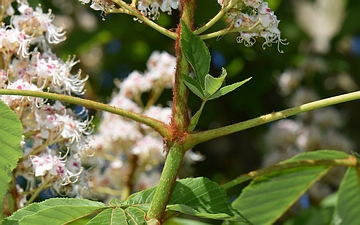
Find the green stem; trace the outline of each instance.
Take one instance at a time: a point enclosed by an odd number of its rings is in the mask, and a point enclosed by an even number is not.
[[[234,28],[230,26],[231,27],[227,28],[221,30],[206,34],[202,35],[199,35],[198,37],[203,40],[209,39],[217,37],[219,37],[223,36],[228,33],[234,33],[243,31],[248,32],[258,32],[259,30],[258,28],[254,27],[255,28],[249,27],[251,28],[246,27]]]
[[[204,32],[210,28],[222,18],[230,9],[234,7],[234,5],[239,1],[235,0],[232,0],[228,5],[219,11],[217,15],[216,15],[208,22],[203,26],[196,30],[194,32],[195,35],[198,35]]]
[[[146,16],[141,13],[134,7],[130,5],[123,1],[119,0],[113,0],[113,2],[117,4],[121,7],[128,11],[130,15],[132,15],[136,17],[143,22],[155,30],[164,35],[174,40],[176,40],[177,36],[177,34],[168,30],[167,28],[162,27],[151,20]]]
[[[45,92],[34,91],[22,90],[4,89],[0,89],[0,95],[12,95],[29,96],[42,98],[47,99],[57,100],[86,107],[98,110],[100,110],[112,113],[129,118],[133,120],[138,122],[143,123],[151,127],[158,132],[162,137],[166,138],[170,138],[170,134],[169,127],[160,121],[154,119],[141,114],[136,113],[132,112],[106,104],[93,101],[76,97],[60,94]]]
[[[41,191],[45,189],[48,184],[52,181],[51,177],[48,177],[50,178],[42,182],[40,186],[35,189],[34,193],[32,193],[32,195],[28,201],[27,200],[26,205],[28,205],[32,203],[40,193]]]
[[[161,177],[153,198],[149,211],[147,215],[147,220],[151,223],[158,224],[162,224],[164,212],[167,204],[171,196],[172,192],[177,176],[179,168],[180,168],[185,151],[182,147],[182,144],[174,144],[169,150]]]
[[[175,138],[181,137],[184,134],[182,133],[187,131],[187,127],[189,123],[189,118],[187,102],[188,104],[188,91],[183,81],[182,74],[189,74],[189,67],[184,54],[180,50],[177,59],[177,67],[175,77],[175,83],[173,92],[172,117],[171,125],[171,129]]]
[[[354,100],[360,99],[360,91],[350,93],[341,95],[305,104],[277,112],[275,112],[256,118],[223,127],[219,128],[196,133],[188,134],[186,142],[186,148],[191,148],[196,145],[207,141],[216,138],[224,136],[240,131],[254,127],[274,121],[282,119],[301,113],[306,112],[325,107]]]
[[[167,156],[162,174],[159,183],[157,187],[147,215],[148,224],[162,224],[164,219],[164,213],[172,192],[183,157],[187,149],[184,146],[184,141],[188,133],[187,129],[189,122],[189,116],[187,103],[188,91],[183,81],[183,74],[188,75],[189,73],[189,66],[183,53],[180,44],[181,23],[180,22],[177,29],[176,52],[177,57],[175,79],[173,94],[172,117],[170,126],[171,134],[171,139],[167,139],[167,144],[170,148],[167,152]],[[196,0],[181,0],[180,4],[182,9],[181,19],[185,22],[188,27],[193,28],[193,18],[196,4]]]
[[[358,166],[358,162],[354,156],[349,156],[348,158],[342,159],[336,159],[314,160],[305,160],[278,164],[265,168],[247,173],[247,174],[242,175],[237,178],[226,183],[220,186],[225,189],[228,189],[242,183],[253,179],[257,177],[270,174],[270,173],[279,172],[289,169],[308,167],[321,166],[341,166],[354,167]]]
[[[6,11],[9,5],[9,3],[10,5],[12,1],[6,0],[5,1],[1,1],[0,16],[0,22],[3,22]]]
[[[31,155],[36,155],[40,152],[44,150],[47,146],[51,146],[51,145],[62,141],[63,139],[59,133],[57,137],[52,137],[52,133],[53,134],[51,131],[50,135],[42,145],[38,146],[32,150],[32,151],[23,155],[24,156],[19,159],[19,163],[20,162],[24,161],[30,158],[28,157]]]

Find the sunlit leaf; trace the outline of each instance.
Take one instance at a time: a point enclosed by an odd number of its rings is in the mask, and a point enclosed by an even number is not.
[[[105,210],[101,212],[89,221],[86,225],[98,225],[102,224],[113,225],[127,225],[127,221],[124,210],[116,207],[117,208],[110,208]]]
[[[359,168],[348,168],[346,173],[340,185],[338,193],[338,200],[336,206],[333,220],[333,224],[338,225],[355,225],[359,224],[360,218],[360,184],[359,179],[360,181],[359,173],[355,170],[359,170]]]
[[[127,219],[128,224],[131,225],[146,225],[145,214],[146,216],[146,211],[138,207],[137,207],[129,206],[131,207],[127,207],[125,211]]]
[[[84,199],[64,198],[52,198],[39,203],[34,203],[19,210],[14,213],[13,215],[6,219],[7,223],[5,224],[14,224],[12,222],[17,222],[22,225],[31,225],[35,224],[40,225],[52,225],[68,223],[75,220],[83,218],[92,214],[99,212],[98,210],[105,209],[107,206],[103,203]]]
[[[324,166],[311,166],[296,168],[286,168],[287,163],[299,161],[304,161],[315,162],[315,160],[334,159],[343,159],[349,157],[349,155],[345,153],[337,151],[317,151],[301,154],[283,162],[284,166],[282,170],[278,170],[271,172],[266,175],[261,176],[255,179],[243,190],[241,195],[233,202],[233,207],[239,211],[244,217],[254,224],[262,224],[260,225],[272,224],[296,202],[300,196],[304,194],[307,189],[311,187],[313,183],[317,181],[329,171],[330,167]]]
[[[227,74],[226,73],[225,69],[223,69],[223,73],[218,77],[216,78],[208,74],[205,76],[205,90],[204,88],[205,97],[207,98],[214,94],[217,90],[218,91],[224,82]]]
[[[247,82],[252,78],[249,78],[243,81],[239,82],[229,85],[225,86],[221,88],[210,97],[209,96],[208,100],[212,100],[220,97],[228,93],[233,91]]]
[[[22,155],[21,141],[22,139],[22,126],[18,118],[15,114],[5,103],[0,100],[0,164],[2,169],[0,171],[0,205],[3,205],[4,196],[8,190],[9,184],[12,177],[12,172],[16,166],[18,160]]]
[[[168,204],[168,209],[181,212],[186,214],[199,216],[201,217],[214,219],[219,218],[224,219],[224,218],[237,220],[238,221],[243,221],[239,213],[231,207],[229,199],[224,189],[222,188],[216,183],[206,178],[198,177],[200,178],[189,178],[176,181],[173,193]],[[150,204],[155,192],[155,187],[131,195],[124,203],[128,205],[143,205]]]

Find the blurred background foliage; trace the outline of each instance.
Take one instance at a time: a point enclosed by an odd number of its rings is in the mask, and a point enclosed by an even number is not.
[[[212,56],[211,75],[220,74],[221,66],[228,70],[228,84],[253,77],[246,85],[222,98],[207,103],[197,129],[202,130],[231,124],[283,109],[289,106],[279,92],[277,77],[286,69],[299,67],[305,60],[321,58],[325,63],[325,72],[313,74],[313,78],[307,82],[308,87],[314,89],[323,98],[356,90],[360,82],[360,2],[356,0],[347,0],[345,18],[340,30],[331,40],[329,51],[320,53],[313,51],[311,47],[311,38],[298,24],[295,18],[296,5],[290,0],[269,0],[269,5],[281,21],[279,27],[282,32],[282,37],[287,39],[289,45],[280,47],[285,53],[279,53],[276,45],[263,50],[261,38],[253,47],[249,48],[235,42],[237,34],[231,33],[219,38],[206,41]],[[70,55],[74,55],[82,61],[78,65],[90,78],[84,98],[106,102],[114,89],[114,79],[122,79],[134,70],[143,71],[146,67],[146,60],[154,50],[167,51],[174,55],[174,42],[145,25],[134,21],[132,16],[120,14],[105,15],[73,0],[45,0],[30,2],[34,6],[40,3],[44,9],[51,8],[56,16],[57,23],[65,25],[67,32],[67,40],[54,51],[65,60]],[[206,156],[206,160],[198,163],[194,167],[193,176],[205,176],[218,182],[223,183],[236,177],[241,174],[260,168],[263,154],[267,151],[263,141],[263,136],[269,125],[264,125],[214,140],[195,147],[195,150]],[[359,102],[355,101],[335,106],[345,114],[344,122],[346,125],[344,131],[355,143],[354,152],[358,150],[359,143],[360,111]],[[197,27],[205,23],[219,11],[220,7],[215,0],[198,0],[195,22]],[[162,14],[157,22],[166,28],[175,28],[179,18],[178,12],[174,11],[172,15]],[[200,105],[200,101],[195,95],[189,94],[189,106],[194,113]],[[171,99],[171,92],[165,92],[159,101],[165,106]],[[210,31],[226,28],[225,19],[215,25]],[[231,191],[238,193],[239,189]]]

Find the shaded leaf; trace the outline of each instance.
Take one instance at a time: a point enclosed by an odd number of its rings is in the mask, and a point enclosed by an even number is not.
[[[196,210],[186,205],[180,204],[176,204],[174,205],[170,205],[166,208],[173,211],[175,211],[180,212],[184,214],[196,216],[205,218],[222,220],[230,218],[228,214],[224,213],[203,213]]]
[[[335,207],[335,211],[333,220],[333,224],[338,225],[355,225],[359,224],[360,218],[360,185],[359,181],[360,179],[359,175],[356,170],[360,168],[348,168],[346,173],[340,185],[338,193],[338,199],[337,203]]]
[[[192,116],[188,127],[188,131],[193,131],[198,123],[199,120],[202,113],[203,108],[206,102],[204,99],[199,110]]]
[[[296,216],[289,219],[285,222],[284,221],[284,225],[300,225],[304,224],[309,225],[327,225],[331,224],[331,219],[333,215],[336,199],[337,201],[337,193],[333,193],[333,194],[327,196],[322,200],[318,206],[312,206],[296,214]]]
[[[304,224],[309,225],[329,225],[330,223],[333,212],[334,209],[329,207],[323,208],[315,207],[313,206],[309,208],[302,211],[295,216],[295,217],[288,220],[283,224],[286,225],[300,225]]]
[[[180,218],[176,217],[175,218],[171,218],[171,219],[166,221],[164,224],[165,225],[186,225],[184,224],[189,225],[212,225],[209,223],[207,223],[199,221],[183,218]]]
[[[18,159],[22,156],[23,152],[20,144],[22,140],[22,126],[20,121],[16,115],[5,103],[0,100],[0,163],[1,167],[0,174],[0,205],[3,206],[4,197],[9,187],[9,183],[12,177],[12,172],[16,167]]]
[[[233,91],[247,82],[251,79],[251,77],[247,79],[246,80],[229,85],[225,86],[221,88],[210,97],[209,96],[208,100],[212,100],[220,97],[224,95]]]
[[[208,74],[210,67],[210,54],[208,49],[204,41],[197,37],[188,27],[182,19],[181,24],[182,29],[181,30],[180,41],[183,52],[187,60],[193,69],[197,79],[202,87],[203,89],[205,86],[205,75]]]
[[[200,98],[203,99],[205,98],[203,92],[203,91],[198,81],[191,77],[184,75],[183,76],[185,85],[195,94]]]

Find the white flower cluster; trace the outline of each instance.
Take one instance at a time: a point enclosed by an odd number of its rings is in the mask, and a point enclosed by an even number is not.
[[[169,14],[170,15],[171,14],[173,9],[178,9],[180,0],[138,0],[137,3],[137,9],[143,14],[154,20],[158,19],[160,15],[160,12],[165,12]],[[106,13],[107,12],[112,9],[115,9],[115,5],[112,1],[102,0],[79,0],[82,4],[87,4],[91,1],[91,5],[90,6],[92,9],[101,11]]]
[[[90,144],[89,154],[93,154],[90,164],[96,159],[98,160],[97,167],[92,171],[93,177],[91,186],[98,187],[99,192],[101,192],[100,186],[117,190],[128,190],[131,192],[141,190],[155,185],[160,175],[160,165],[165,161],[164,142],[161,136],[148,126],[142,125],[129,119],[108,113],[103,113],[97,134],[93,135],[93,139]],[[171,114],[171,108],[153,104],[159,96],[160,92],[166,88],[172,88],[175,71],[176,60],[175,57],[165,52],[161,52],[154,51],[147,62],[147,70],[144,74],[136,70],[118,84],[120,91],[114,94],[109,104],[124,109],[134,112],[143,114],[147,116],[158,120],[166,124],[170,124]],[[195,153],[189,152],[187,157],[188,161],[196,160],[201,160],[201,157],[192,157]],[[144,99],[147,99],[147,104],[142,103]]]
[[[78,0],[83,4],[87,4],[91,2],[91,3],[90,7],[95,10],[100,11],[106,12],[110,10],[115,8],[115,4],[111,1],[104,0]]]
[[[261,0],[239,0],[237,4],[229,11],[227,20],[230,22],[232,31],[237,31],[241,34],[236,39],[238,43],[244,43],[245,46],[249,47],[255,45],[257,37],[261,37],[265,39],[264,43],[262,45],[263,48],[269,47],[274,43],[278,45],[278,51],[281,52],[280,48],[280,44],[287,45],[286,39],[281,39],[281,33],[278,27],[279,21],[273,11],[268,7],[268,3]],[[223,0],[218,0],[218,3],[224,8],[231,1]]]
[[[353,144],[350,140],[341,130],[343,123],[343,118],[340,112],[334,107],[327,107],[310,112],[299,114],[293,119],[286,119],[272,123],[264,139],[266,151],[263,160],[264,166],[268,166],[289,158],[303,152],[319,150],[337,150],[349,153],[353,150]],[[304,61],[300,68],[289,69],[283,72],[278,78],[278,84],[280,88],[281,94],[288,97],[290,106],[296,106],[318,100],[319,98],[315,90],[302,86],[302,81],[307,81],[315,74],[324,72],[324,62],[319,58],[310,58]],[[309,194],[310,198],[316,202],[332,192],[333,188],[337,188],[342,177],[345,168],[336,167],[332,170],[321,182],[310,189]]]
[[[59,101],[51,101],[32,97],[12,96],[0,96],[1,100],[7,104],[18,116],[22,123],[24,139],[23,144],[24,156],[16,171],[16,176],[21,176],[27,180],[26,192],[30,194],[44,182],[55,191],[62,194],[69,194],[78,183],[82,170],[80,156],[85,149],[88,141],[86,136],[92,132],[91,120],[83,111],[81,117]],[[50,44],[57,44],[65,40],[65,33],[63,29],[52,24],[54,17],[51,11],[44,13],[40,6],[32,8],[26,0],[17,0],[19,14],[14,15],[15,11],[12,7],[12,2],[8,0],[7,15],[11,16],[10,24],[0,27],[0,88],[5,89],[30,90],[42,92],[47,91],[69,95],[74,94],[82,94],[87,77],[81,79],[81,71],[71,74],[72,68],[77,62],[70,58],[64,62],[51,51]]]
[[[312,1],[294,1],[294,8],[296,19],[299,25],[306,33],[312,40],[311,44],[305,46],[310,46],[313,51],[317,53],[324,54],[328,53],[331,47],[330,43],[333,37],[339,33],[343,26],[342,25],[344,21],[346,13],[346,1],[342,0],[316,0]]]
[[[140,12],[145,15],[154,20],[158,19],[160,15],[159,9],[163,12],[167,12],[170,16],[172,9],[178,9],[180,0],[139,0],[138,3],[137,7]]]

